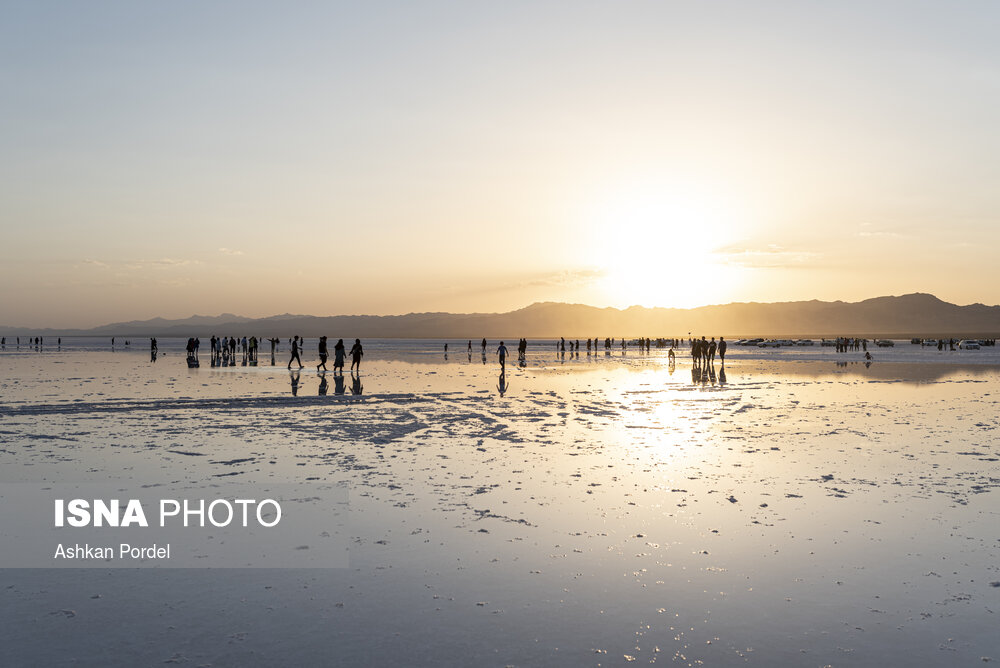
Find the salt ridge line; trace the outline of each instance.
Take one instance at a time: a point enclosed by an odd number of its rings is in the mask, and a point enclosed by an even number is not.
[[[20,406],[0,405],[0,416],[14,417],[24,415],[89,413],[94,412],[125,412],[141,410],[181,410],[191,408],[265,408],[277,405],[284,407],[306,407],[337,403],[421,403],[437,399],[449,398],[461,393],[454,392],[421,394],[407,393],[361,396],[329,395],[306,397],[275,396],[248,398],[160,399],[147,401],[117,400],[94,402],[35,404]]]

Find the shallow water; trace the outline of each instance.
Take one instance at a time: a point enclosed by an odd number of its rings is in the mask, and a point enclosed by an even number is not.
[[[358,380],[345,376],[342,396],[332,372],[323,381],[311,366],[294,378],[281,363],[213,368],[189,369],[173,343],[151,364],[147,351],[100,350],[66,343],[65,349],[0,353],[0,468],[4,480],[209,484],[220,477],[253,485],[268,482],[340,482],[351,487],[351,568],[301,571],[3,571],[0,641],[20,662],[105,664],[326,665],[335,657],[347,665],[617,665],[634,662],[721,665],[947,665],[1000,659],[996,612],[1000,612],[1000,445],[997,440],[1000,371],[987,349],[971,365],[969,355],[871,364],[823,349],[795,357],[777,352],[733,354],[723,374],[694,374],[684,356],[671,368],[663,353],[576,357],[532,347],[526,368],[509,366],[501,384],[495,360],[452,353],[446,361],[434,343],[371,343]]]

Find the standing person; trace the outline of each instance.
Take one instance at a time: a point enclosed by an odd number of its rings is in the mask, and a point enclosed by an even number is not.
[[[710,364],[714,365],[714,361],[717,348],[715,337],[712,337],[711,341],[708,347],[708,358]]]
[[[721,364],[724,365],[725,357],[727,349],[727,343],[724,338],[720,336],[718,347],[718,350]],[[725,382],[722,378],[720,373],[720,381]]]
[[[325,373],[326,369],[326,362],[328,357],[327,336],[321,336],[319,339],[318,350],[320,359],[320,363],[317,367],[318,372],[321,368]]]
[[[487,345],[487,339],[483,338],[481,343],[482,355],[484,355],[485,357]]]
[[[468,343],[468,354],[471,355],[472,351],[472,347],[471,340],[469,340]]]
[[[291,346],[291,356],[288,365],[288,369],[292,369],[291,368],[292,361],[298,361],[299,369],[304,368],[300,358],[299,343],[299,337],[296,335],[293,340]]]
[[[505,363],[507,354],[507,350],[505,346],[503,341],[501,341],[497,350],[497,351],[502,372],[505,370]]]
[[[343,339],[339,339],[335,345],[334,354],[335,355],[334,368],[335,374],[339,367],[339,369],[342,376],[345,358],[345,348]]]
[[[363,356],[363,350],[360,339],[356,339],[355,343],[352,347],[350,353],[352,357],[352,364],[351,368],[352,372],[356,367],[359,372],[360,370],[360,363]]]

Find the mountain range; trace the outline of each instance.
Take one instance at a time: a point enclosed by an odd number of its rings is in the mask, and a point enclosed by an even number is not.
[[[337,338],[546,338],[564,336],[568,338],[617,337],[686,337],[689,332],[696,335],[721,335],[733,338],[748,337],[860,336],[865,337],[995,337],[1000,330],[1000,307],[977,304],[961,306],[945,302],[930,294],[916,293],[899,296],[884,296],[857,302],[804,301],[769,303],[734,303],[686,309],[631,307],[625,309],[601,308],[577,304],[544,302],[506,313],[415,313],[388,316],[356,315],[318,316],[285,314],[261,318],[250,318],[227,314],[170,320],[161,318],[108,324],[90,329],[29,329],[21,327],[0,328],[2,335],[172,337],[249,335],[286,337],[296,334],[313,338],[322,334]]]

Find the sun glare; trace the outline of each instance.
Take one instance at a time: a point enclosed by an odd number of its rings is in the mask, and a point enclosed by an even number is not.
[[[638,185],[619,191],[593,209],[593,225],[599,233],[592,249],[591,262],[603,270],[602,287],[611,301],[624,305],[665,306],[689,307],[724,300],[731,292],[732,282],[738,279],[739,270],[721,261],[713,250],[730,242],[741,231],[736,229],[736,218],[729,202],[717,195],[684,183],[660,184]]]

